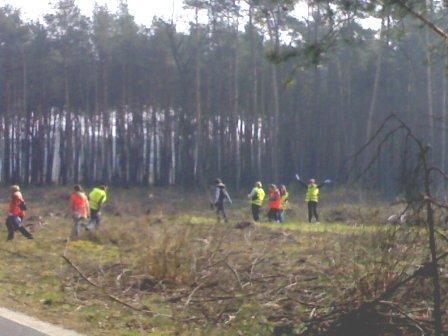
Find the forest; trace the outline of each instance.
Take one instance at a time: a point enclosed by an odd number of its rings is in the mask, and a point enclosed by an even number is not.
[[[297,170],[310,177],[331,178],[342,184],[350,180],[349,158],[372,134],[387,115],[395,113],[412,126],[413,130],[434,148],[434,160],[442,168],[446,167],[447,139],[446,135],[447,109],[446,52],[443,40],[412,17],[397,13],[397,9],[379,3],[369,11],[369,18],[376,18],[378,28],[366,23],[351,9],[338,4],[337,18],[328,2],[309,2],[305,11],[295,8],[294,2],[232,1],[184,1],[194,14],[188,31],[178,30],[175,22],[154,18],[151,26],[137,25],[124,0],[116,13],[98,5],[90,17],[83,15],[74,0],[62,0],[55,3],[53,11],[38,21],[24,21],[19,10],[9,6],[0,8],[0,182],[39,185],[55,183],[96,182],[136,185],[207,185],[218,175],[235,188],[250,185],[257,179],[289,183]],[[393,139],[371,171],[366,182],[382,187],[395,186],[400,174],[399,139]],[[448,25],[443,15],[445,8],[436,1],[424,8],[441,27]]]
[[[12,5],[0,6],[0,185],[12,185],[0,193],[0,218],[6,218],[0,241],[0,334],[23,335],[23,326],[33,335],[80,335],[73,331],[41,332],[42,320],[91,336],[189,335],[194,336],[444,336],[448,328],[448,197],[447,149],[448,97],[448,0],[182,0],[187,24],[173,15],[150,18],[145,26],[133,15],[145,5],[119,0],[116,9],[96,4],[89,14],[80,0],[55,0],[44,16],[33,20]],[[18,323],[10,312],[32,316],[40,321]]]

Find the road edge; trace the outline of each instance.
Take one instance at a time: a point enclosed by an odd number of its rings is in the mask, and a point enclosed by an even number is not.
[[[70,330],[64,329],[60,327],[44,322],[37,319],[18,312],[13,311],[5,308],[0,308],[0,317],[11,321],[15,323],[32,329],[44,334],[48,336],[86,336]]]

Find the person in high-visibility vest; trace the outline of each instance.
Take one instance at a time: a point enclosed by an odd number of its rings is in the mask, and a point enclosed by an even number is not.
[[[285,218],[285,213],[288,205],[289,199],[289,194],[285,185],[282,185],[280,188],[281,202],[280,221],[282,223],[284,222]]]
[[[258,181],[259,182],[256,182],[254,187],[248,197],[251,201],[251,207],[253,219],[257,223],[260,219],[260,210],[262,205],[265,198],[265,192],[263,189],[262,183]]]
[[[74,237],[79,237],[81,233],[81,229],[84,223],[83,222],[88,218],[89,214],[89,202],[87,197],[83,189],[80,185],[75,185],[74,190],[70,196],[70,200],[73,220],[74,221],[73,234]]]
[[[88,229],[94,229],[92,228],[98,229],[100,225],[101,219],[101,209],[103,205],[107,200],[107,186],[103,185],[97,187],[92,190],[88,197],[90,206],[90,219],[88,225]]]
[[[11,197],[8,210],[8,216],[5,223],[7,228],[8,232],[7,240],[10,241],[14,239],[14,235],[16,231],[19,231],[22,235],[28,239],[34,239],[33,235],[24,227],[23,222],[27,208],[22,194],[19,186],[14,185],[10,187],[11,193]]]
[[[320,190],[323,186],[331,183],[331,180],[327,179],[322,184],[318,185],[315,179],[310,179],[308,184],[307,184],[301,180],[298,174],[296,174],[296,178],[303,187],[307,188],[305,200],[308,206],[308,219],[311,224],[314,218],[317,223],[319,222],[319,216],[317,211],[319,200]]]
[[[272,184],[269,189],[269,201],[268,208],[269,206],[268,218],[270,222],[275,222],[280,223],[281,197],[280,192],[276,185]]]

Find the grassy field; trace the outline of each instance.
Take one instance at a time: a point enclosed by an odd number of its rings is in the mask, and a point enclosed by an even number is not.
[[[329,198],[323,204],[323,221],[319,224],[304,223],[305,210],[301,200],[295,201],[288,215],[288,222],[282,225],[264,223],[241,230],[234,227],[237,223],[249,220],[249,209],[246,201],[237,201],[230,211],[232,219],[229,224],[217,224],[206,198],[171,190],[152,190],[153,196],[143,189],[112,190],[101,230],[94,235],[86,235],[74,242],[69,239],[72,225],[67,203],[70,190],[33,189],[24,192],[29,204],[29,223],[41,215],[46,225],[37,231],[35,241],[27,241],[20,236],[12,243],[0,240],[0,298],[2,305],[90,335],[132,336],[142,335],[297,335],[308,329],[310,321],[331,311],[337,304],[353,305],[375,297],[402,276],[413,272],[427,257],[425,228],[391,226],[384,224],[384,218],[395,209],[372,202],[347,206]],[[423,324],[432,317],[428,301],[432,290],[427,279],[423,278],[397,292],[393,300],[414,319]],[[447,289],[446,270],[442,276],[443,287]],[[413,335],[412,329],[403,329],[403,335]],[[69,264],[62,256],[67,257],[74,265]],[[86,281],[78,270],[91,282]]]

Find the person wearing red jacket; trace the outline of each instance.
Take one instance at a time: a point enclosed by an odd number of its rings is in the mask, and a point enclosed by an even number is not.
[[[14,185],[10,188],[11,192],[11,197],[8,212],[8,216],[6,220],[6,224],[8,232],[7,240],[10,241],[14,239],[14,235],[15,231],[19,231],[22,235],[28,239],[33,239],[33,235],[25,229],[23,225],[23,221],[25,216],[26,205],[22,194],[18,185]]]
[[[268,207],[269,207],[268,217],[269,221],[274,222],[280,222],[280,216],[282,201],[280,192],[276,185],[271,185],[269,189],[269,203]]]
[[[72,212],[72,216],[74,221],[73,236],[75,237],[79,237],[81,233],[81,229],[84,221],[86,221],[89,215],[89,202],[87,197],[83,190],[83,189],[80,185],[76,185],[70,197],[71,208]]]

